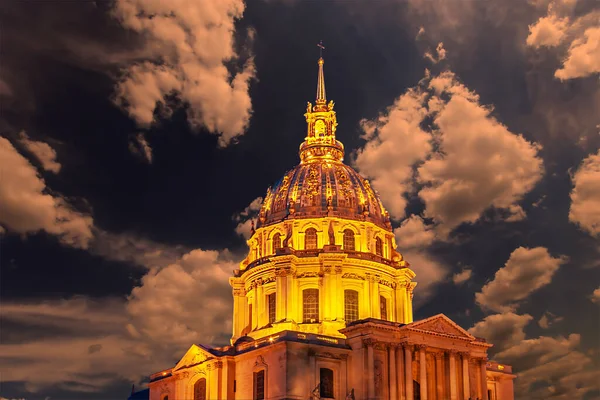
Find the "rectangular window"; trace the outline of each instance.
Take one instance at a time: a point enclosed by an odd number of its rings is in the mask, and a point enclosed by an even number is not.
[[[265,370],[261,370],[259,371],[254,373],[254,400],[264,400],[265,398]]]
[[[380,318],[384,320],[386,320],[388,319],[387,312],[387,300],[384,296],[380,296]]]
[[[303,292],[303,322],[318,322],[319,318],[319,289],[304,289]]]
[[[352,322],[358,320],[358,292],[354,290],[344,290],[345,314],[345,319],[347,323]]]
[[[276,293],[272,293],[268,295],[267,294],[268,312],[268,318],[269,318],[268,322],[271,323],[275,322],[276,318]]]

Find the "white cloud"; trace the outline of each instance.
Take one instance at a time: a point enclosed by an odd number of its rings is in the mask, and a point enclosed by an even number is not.
[[[526,40],[527,45],[537,48],[542,46],[551,47],[557,46],[564,39],[565,33],[569,25],[569,18],[559,18],[555,14],[540,18],[535,24],[529,26],[530,33]]]
[[[593,235],[600,235],[600,150],[596,154],[592,154],[585,158],[579,167],[572,176],[572,180],[574,187],[570,195],[571,199],[571,205],[569,215],[569,220],[574,223],[578,224],[582,229]]]
[[[0,137],[0,176],[2,176],[2,185],[0,185],[0,224],[9,231],[24,234],[45,231],[58,237],[62,243],[76,247],[87,248],[92,236],[92,230],[93,222],[92,217],[76,211],[69,205],[65,199],[57,195],[46,194],[47,189],[44,181],[38,174],[36,170],[25,158],[21,156],[8,140]]]
[[[555,77],[562,80],[586,77],[600,72],[600,29],[597,24],[600,19],[600,12],[594,10],[578,16],[574,15],[577,0],[561,1],[540,2],[539,6],[547,7],[547,14],[541,17],[533,24],[529,26],[529,35],[526,40],[527,45],[534,48],[545,47],[557,47],[557,53],[563,54],[562,67],[555,71]]]
[[[546,311],[542,316],[538,322],[538,324],[541,328],[546,329],[547,329],[554,324],[563,320],[564,318],[565,317],[560,317],[550,312]]]
[[[57,174],[61,168],[61,164],[56,161],[57,154],[55,150],[45,142],[31,140],[23,130],[20,134],[20,138],[19,142],[38,159],[44,169]]]
[[[259,211],[262,206],[263,199],[262,197],[258,197],[251,202],[242,212],[234,214],[233,219],[234,221],[239,222],[235,229],[235,232],[246,239],[250,239],[251,233],[253,220],[257,217]]]
[[[401,95],[387,111],[383,113],[374,121],[361,120],[361,125],[366,133],[365,138],[369,140],[364,147],[357,152],[355,164],[362,174],[370,178],[393,218],[399,220],[403,218],[405,214],[406,200],[403,195],[412,190],[413,166],[431,151],[431,135],[423,130],[420,125],[428,112],[423,103],[427,95],[414,88]]]
[[[153,160],[153,154],[152,149],[145,137],[143,133],[139,133],[130,139],[129,146],[129,150],[135,155],[139,157],[145,161],[149,164],[151,164]]]
[[[243,0],[216,0],[204,1],[182,0],[176,1],[120,0],[115,3],[114,14],[124,26],[144,35],[148,46],[158,55],[155,59],[132,65],[127,70],[117,89],[117,103],[127,109],[139,125],[147,127],[153,122],[156,105],[161,102],[163,109],[168,108],[164,97],[174,92],[190,105],[188,119],[193,127],[202,126],[211,132],[220,134],[219,141],[221,145],[226,145],[238,135],[243,134],[249,122],[252,108],[249,92],[249,83],[255,72],[253,60],[248,60],[242,70],[232,74],[225,65],[229,60],[238,60],[239,56],[234,49],[235,20],[242,17],[245,6]]]
[[[542,160],[538,156],[538,146],[511,132],[490,114],[490,109],[479,104],[479,96],[458,82],[453,72],[446,72],[434,77],[426,76],[419,85],[400,97],[385,115],[380,116],[376,121],[362,121],[367,145],[357,153],[356,164],[359,171],[371,178],[394,219],[403,219],[406,202],[404,195],[414,189],[413,167],[418,166],[416,179],[421,188],[418,194],[425,204],[424,217],[432,219],[436,225],[436,232],[442,239],[460,224],[475,222],[487,208],[493,207],[507,210],[507,221],[523,219],[525,214],[518,203],[540,179],[543,173]],[[422,124],[426,118],[433,118],[433,124],[426,132],[422,128]],[[437,145],[433,152],[432,141]]]
[[[520,210],[516,203],[539,181],[543,172],[542,161],[537,155],[539,147],[528,142],[522,136],[514,134],[490,115],[490,110],[478,104],[478,96],[459,83],[451,72],[446,72],[432,79],[429,86],[437,95],[448,94],[450,98],[435,115],[434,122],[438,129],[440,149],[419,168],[419,182],[426,186],[418,193],[426,204],[425,217],[432,218],[440,224],[439,229],[441,234],[447,233],[460,224],[467,222],[475,222],[487,208],[493,207],[516,211]],[[433,97],[439,102],[439,98]]]
[[[562,264],[567,260],[563,257],[553,258],[545,247],[537,247],[531,249],[520,247],[512,252],[504,267],[500,268],[496,273],[493,280],[485,285],[480,292],[476,294],[476,301],[482,308],[502,312],[513,311],[518,306],[519,302],[523,300],[533,292],[550,283],[554,274]]]
[[[133,318],[133,324],[139,333],[157,343],[168,343],[175,349],[183,351],[192,343],[202,342],[208,344],[225,340],[223,334],[231,331],[232,296],[228,281],[234,269],[238,268],[238,263],[230,260],[226,252],[206,251],[197,249],[186,254],[177,262],[163,268],[152,268],[142,280],[142,285],[133,289],[126,309]]]
[[[434,290],[436,286],[445,280],[449,272],[447,267],[422,251],[407,251],[402,254],[405,260],[410,264],[410,268],[415,272],[416,276],[415,281],[419,283],[415,289],[414,304],[416,309],[425,304],[434,294]]]
[[[468,269],[463,269],[462,271],[453,275],[452,279],[455,285],[460,285],[467,281],[471,278],[472,274],[472,270]]]
[[[590,297],[591,301],[595,303],[600,304],[600,287],[596,288],[598,289],[595,289]]]
[[[490,343],[494,344],[493,351],[497,353],[520,343],[525,339],[524,327],[534,318],[530,315],[518,315],[511,312],[500,314],[489,315],[469,329],[468,332],[475,336],[484,338]]]
[[[562,80],[585,77],[600,72],[600,27],[586,29],[583,34],[583,37],[575,39],[570,45],[566,59],[564,60],[563,67],[555,72],[555,76]]]
[[[430,245],[435,239],[435,232],[432,227],[425,224],[422,218],[416,215],[412,215],[403,221],[399,227],[394,230],[395,237],[400,251],[416,248],[424,248]]]
[[[587,393],[597,390],[597,383],[600,379],[600,371],[592,364],[592,359],[577,349],[580,343],[580,334],[571,334],[567,337],[542,337],[525,340],[495,355],[495,359],[500,362],[519,366],[518,377],[515,381],[515,398],[519,400],[544,400],[548,399],[557,400],[564,400],[583,399]]]

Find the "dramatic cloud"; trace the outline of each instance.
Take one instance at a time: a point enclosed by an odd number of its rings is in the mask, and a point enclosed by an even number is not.
[[[547,14],[541,17],[533,24],[529,26],[529,34],[526,40],[527,45],[534,48],[545,47],[556,47],[558,53],[564,53],[562,67],[555,72],[555,77],[562,80],[586,77],[600,72],[600,30],[598,23],[600,12],[593,10],[585,14],[577,16],[574,15],[577,0],[556,0],[548,3],[542,2],[538,5],[547,7]]]
[[[143,133],[139,133],[131,138],[129,144],[129,150],[135,155],[139,157],[149,164],[151,164],[153,159],[153,155],[151,147],[147,141]]]
[[[546,329],[547,329],[552,325],[563,320],[564,318],[565,317],[560,317],[550,312],[546,311],[543,315],[538,322],[538,324],[541,328]]]
[[[250,238],[252,226],[252,220],[257,217],[259,211],[262,205],[263,199],[262,197],[258,197],[251,202],[249,206],[244,209],[244,211],[237,213],[232,217],[234,221],[239,222],[235,229],[235,232],[246,239]]]
[[[426,226],[422,218],[416,215],[412,215],[403,221],[399,227],[394,230],[395,235],[399,250],[402,252],[403,250],[415,248],[425,248],[435,241],[435,233],[430,226]]]
[[[31,140],[23,130],[20,134],[20,143],[37,158],[45,170],[58,174],[61,168],[61,164],[56,161],[56,151],[45,142]]]
[[[476,301],[482,308],[502,312],[513,311],[518,306],[518,302],[524,299],[533,292],[550,283],[554,274],[567,259],[561,257],[555,258],[551,256],[546,248],[540,247],[529,249],[520,247],[512,252],[504,267],[500,268],[496,273],[493,280],[484,286],[480,292],[476,294]]]
[[[598,152],[587,157],[581,164],[572,176],[572,180],[574,187],[571,193],[571,205],[569,215],[569,220],[574,223],[578,224],[582,229],[593,235],[600,235],[600,150]]]
[[[405,194],[414,188],[414,168],[417,164],[416,182],[422,187],[418,194],[425,204],[424,216],[433,220],[437,225],[436,231],[443,237],[460,224],[475,222],[486,209],[493,207],[507,210],[509,221],[524,218],[524,213],[518,203],[522,198],[540,179],[543,173],[542,160],[537,156],[538,146],[511,132],[491,115],[489,109],[479,104],[479,97],[459,82],[453,72],[445,72],[431,79],[428,74],[417,87],[402,95],[389,110],[375,121],[361,121],[368,144],[357,153],[356,165],[361,172],[371,178],[394,218],[403,219],[406,203]],[[426,118],[434,121],[426,133],[422,128]],[[432,142],[437,144],[434,152]]]
[[[403,194],[412,191],[413,166],[431,151],[431,135],[423,130],[420,125],[429,112],[424,104],[426,94],[417,89],[409,89],[406,93],[399,97],[389,109],[374,121],[361,120],[361,124],[365,133],[364,138],[368,140],[367,144],[357,152],[355,163],[360,172],[370,178],[393,218],[399,220],[403,218],[405,214],[406,200]]]
[[[410,267],[416,274],[415,281],[419,283],[415,289],[414,306],[417,309],[431,299],[435,293],[434,290],[436,286],[445,280],[449,272],[447,267],[423,251],[409,251],[402,253],[404,258],[410,265]]]
[[[468,269],[463,269],[462,271],[453,275],[452,279],[455,285],[460,285],[467,281],[471,278],[472,274],[472,270]]]
[[[508,313],[489,315],[468,330],[472,335],[484,338],[489,342],[494,344],[492,351],[496,353],[500,352],[506,349],[519,344],[525,339],[524,327],[534,318],[530,315],[518,315],[511,312],[506,312]]]
[[[570,334],[568,338],[562,337],[555,338],[542,336],[536,339],[527,339],[497,354],[494,358],[500,362],[519,366],[518,377],[515,381],[515,399],[531,400],[562,399],[567,400],[593,398],[589,396],[598,391],[597,381],[600,381],[600,371],[594,366],[591,358],[576,349],[580,343],[580,334]]]
[[[15,304],[4,301],[3,306],[3,340],[0,346],[1,359],[5,364],[9,362],[12,367],[3,371],[2,382],[24,382],[26,390],[30,392],[40,392],[48,388],[82,392],[97,392],[120,379],[128,379],[137,383],[152,369],[160,370],[167,359],[163,358],[150,347],[143,343],[136,341],[127,333],[126,326],[128,320],[122,300],[109,299],[96,302],[80,298],[70,300],[54,301],[33,304]],[[8,328],[8,323],[13,329]]]
[[[228,254],[215,251],[194,250],[180,258],[178,262],[163,268],[153,268],[142,280],[142,285],[133,289],[126,308],[132,317],[137,332],[157,344],[168,343],[177,351],[183,351],[192,343],[202,342],[208,344],[226,342],[226,335],[231,329],[232,295],[228,281],[234,269],[238,268],[238,263],[230,260]]]
[[[600,304],[600,287],[596,288],[598,289],[595,289],[590,297],[591,301],[595,303]]]
[[[92,235],[92,229],[93,221],[91,217],[75,211],[64,198],[57,195],[48,194],[44,180],[39,176],[35,168],[22,156],[18,152],[7,139],[0,137],[0,176],[2,176],[2,183],[0,187],[0,224],[9,231],[24,234],[45,231],[58,237],[62,243],[76,247],[87,248]]]
[[[165,96],[176,94],[189,105],[188,119],[192,126],[205,128],[211,132],[220,134],[220,145],[226,145],[238,135],[243,134],[248,124],[252,107],[249,92],[249,82],[254,76],[254,65],[250,58],[238,72],[231,73],[226,64],[240,61],[234,46],[235,20],[242,17],[245,6],[243,0],[221,0],[201,1],[185,0],[160,2],[145,0],[118,0],[115,5],[114,14],[125,27],[140,33],[146,37],[147,43],[158,55],[155,59],[131,65],[117,88],[117,103],[125,108],[140,126],[147,127],[153,122],[157,103],[161,103],[162,111],[170,111]]]

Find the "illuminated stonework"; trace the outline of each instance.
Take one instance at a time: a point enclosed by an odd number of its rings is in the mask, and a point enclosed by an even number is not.
[[[413,295],[415,274],[398,251],[388,213],[368,181],[343,162],[344,146],[335,138],[337,123],[333,101],[327,104],[322,57],[318,62],[318,79],[315,105],[308,103],[306,111],[307,134],[300,148],[300,163],[267,191],[256,225],[248,242],[249,253],[230,279],[234,299],[232,345],[219,348],[193,345],[176,366],[152,375],[149,383],[151,400],[341,399],[464,400],[513,400],[513,374],[510,366],[487,362],[487,350],[492,346],[483,339],[476,338],[442,314],[413,322]]]

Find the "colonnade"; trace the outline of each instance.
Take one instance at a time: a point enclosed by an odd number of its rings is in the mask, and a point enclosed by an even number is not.
[[[390,399],[407,400],[412,400],[418,395],[419,400],[440,400],[444,399],[455,400],[488,400],[486,370],[487,358],[474,358],[467,352],[459,352],[452,350],[430,347],[423,344],[401,343],[379,343],[372,339],[363,339],[363,347],[366,351],[367,373],[368,381],[366,387],[368,400],[385,397],[383,393],[376,393],[376,379],[374,367],[375,361],[375,349],[385,349],[387,357],[388,369],[387,389]],[[434,359],[433,368],[428,368],[427,355],[431,353]],[[413,377],[413,361],[418,363],[417,375]],[[414,382],[418,382],[418,388],[415,386]],[[430,389],[427,385],[433,385]],[[457,369],[461,368],[460,374]]]

